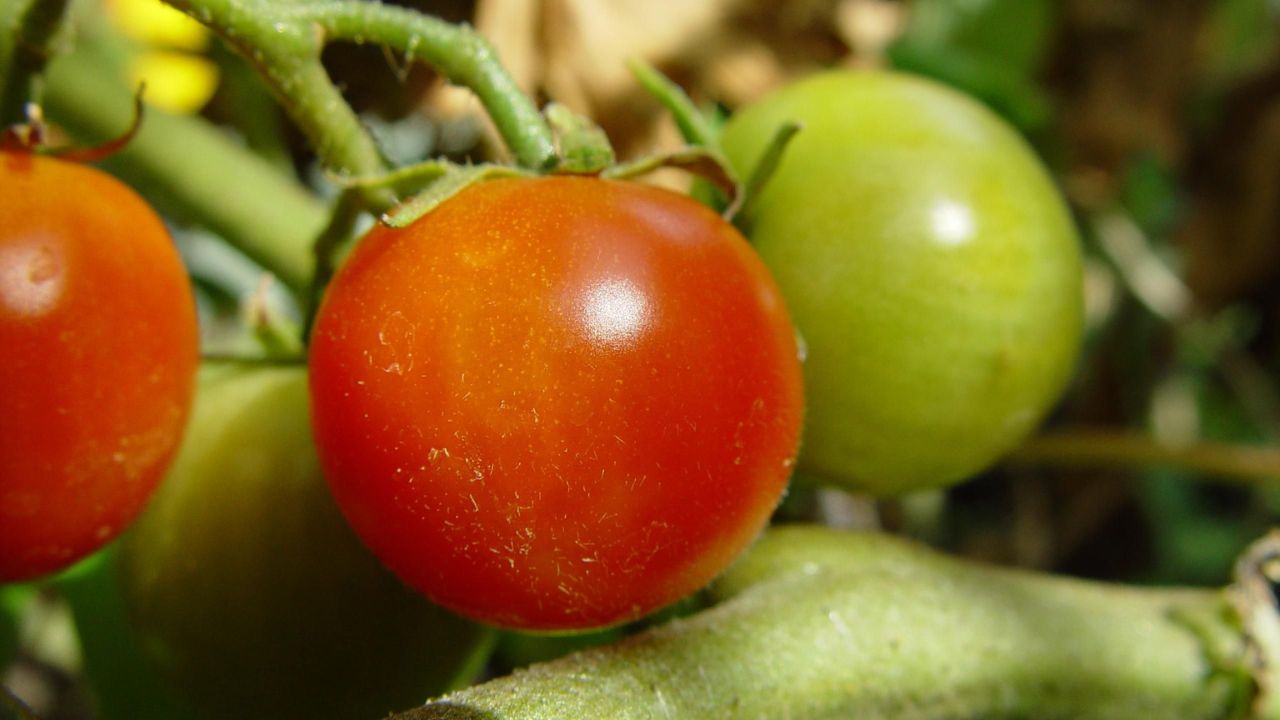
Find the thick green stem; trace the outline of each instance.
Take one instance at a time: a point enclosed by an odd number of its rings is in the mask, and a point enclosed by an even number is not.
[[[68,0],[8,0],[0,10],[0,127],[25,121],[25,103],[38,100],[38,80],[51,54],[50,45],[60,27],[68,5]]]
[[[478,95],[521,164],[543,170],[555,163],[550,131],[530,99],[524,97],[498,62],[490,45],[468,28],[452,25],[410,10],[370,2],[269,2],[265,0],[166,0],[218,32],[256,65],[288,112],[309,139],[324,164],[332,170],[361,177],[378,174],[385,165],[372,138],[329,79],[320,61],[320,52],[330,39],[379,43],[402,51],[406,56],[436,66],[449,80],[469,87]]]
[[[493,48],[485,38],[466,26],[453,25],[408,9],[368,2],[331,1],[295,6],[286,13],[323,28],[327,38],[385,45],[401,51],[410,59],[430,64],[453,83],[470,88],[484,106],[520,165],[533,170],[549,169],[555,162],[555,150],[547,123],[531,100],[526,97],[499,62]]]
[[[360,176],[373,175],[385,170],[383,159],[374,141],[328,76],[320,61],[323,38],[313,25],[290,20],[282,14],[292,3],[271,3],[264,0],[166,0],[172,5],[213,29],[256,66],[287,112],[308,139],[323,164],[335,172]]]
[[[301,299],[306,297],[314,266],[310,245],[328,221],[325,207],[296,182],[279,174],[271,165],[205,122],[149,108],[139,133],[126,148],[103,164],[141,190],[167,216],[206,227],[224,238],[266,268]],[[63,56],[50,66],[44,105],[49,117],[84,141],[95,142],[118,135],[130,125],[134,110],[133,95],[87,50]]]
[[[395,717],[399,719],[537,720],[553,718],[858,718],[862,720],[917,718],[1175,718],[1182,720],[1240,717],[1256,696],[1256,682],[1247,668],[1248,643],[1227,595],[1220,591],[1140,590],[989,567],[949,558],[886,536],[845,534],[823,528],[775,529],[713,589],[721,604],[609,648],[588,651],[453,694]]]

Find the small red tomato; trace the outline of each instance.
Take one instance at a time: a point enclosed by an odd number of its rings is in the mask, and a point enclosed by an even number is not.
[[[396,574],[440,604],[492,624],[540,630],[597,628],[633,619],[701,588],[728,565],[762,529],[786,486],[797,447],[802,414],[801,371],[792,327],[773,279],[741,236],[717,215],[684,196],[644,185],[582,177],[495,180],[465,190],[405,229],[376,228],[363,239],[335,278],[317,317],[310,359],[313,423],[326,476],[355,531]]]
[[[0,582],[27,579],[61,569],[113,539],[138,513],[163,474],[181,436],[191,401],[198,354],[198,334],[194,301],[187,275],[160,219],[140,197],[118,181],[94,168],[26,153],[0,152],[0,383]]]

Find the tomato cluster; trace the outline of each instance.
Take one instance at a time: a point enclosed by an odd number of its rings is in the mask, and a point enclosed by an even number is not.
[[[729,159],[745,176],[782,122],[803,121],[803,129],[742,222],[756,249],[720,215],[684,196],[642,184],[575,175],[506,178],[468,186],[406,227],[377,226],[362,238],[331,281],[316,316],[306,367],[210,374],[166,486],[121,547],[122,586],[149,654],[180,684],[213,708],[230,714],[358,716],[445,686],[485,633],[404,590],[374,559],[437,604],[490,625],[546,631],[607,627],[633,620],[695,592],[724,570],[767,524],[797,463],[810,473],[884,496],[954,482],[980,471],[1027,434],[1062,390],[1080,340],[1079,244],[1061,199],[1029,149],[987,110],[948,89],[900,75],[833,73],[802,82],[735,116],[722,139]],[[103,545],[134,519],[173,459],[188,418],[197,363],[197,330],[190,283],[158,217],[123,185],[93,169],[28,153],[4,152],[0,162],[0,583],[48,574]],[[355,681],[369,695],[315,693]]]

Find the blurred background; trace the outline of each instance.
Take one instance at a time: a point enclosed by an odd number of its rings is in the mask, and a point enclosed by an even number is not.
[[[798,485],[780,512],[780,521],[810,521],[908,534],[956,553],[1022,567],[1139,584],[1222,585],[1242,547],[1280,522],[1280,73],[1280,0],[489,0],[446,2],[405,3],[448,20],[471,22],[492,41],[519,84],[543,100],[554,98],[594,118],[606,129],[623,159],[682,144],[673,121],[625,70],[627,58],[645,58],[683,86],[696,102],[726,115],[789,81],[826,67],[891,68],[932,76],[979,98],[1021,131],[1051,170],[1071,205],[1085,242],[1087,341],[1072,387],[1039,436],[993,470],[957,488],[877,503],[834,490]],[[147,80],[149,101],[172,112],[204,116],[322,194],[333,193],[299,135],[279,112],[248,66],[200,28],[151,0],[86,0],[78,3],[75,36],[110,39],[129,83]],[[436,154],[479,160],[503,153],[468,92],[443,85],[427,68],[409,67],[377,47],[338,46],[326,50],[326,66],[394,161],[402,164]],[[48,719],[111,716],[82,677],[86,648],[64,602],[77,588],[74,574],[55,585],[0,590],[2,677]],[[203,230],[175,226],[200,287],[202,310],[214,344],[236,345],[242,300],[257,289],[260,273],[246,260],[215,249]],[[485,672],[493,674],[619,633],[581,639],[504,638]],[[659,180],[677,186],[686,180],[673,174]]]

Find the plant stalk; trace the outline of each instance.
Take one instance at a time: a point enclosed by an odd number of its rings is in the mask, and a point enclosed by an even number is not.
[[[1224,480],[1246,483],[1280,480],[1280,448],[1201,441],[1185,444],[1169,444],[1143,433],[1121,430],[1075,429],[1057,431],[1032,438],[1010,456],[1008,462],[1021,465],[1043,464],[1073,467],[1138,467],[1161,466],[1189,471]]]
[[[520,163],[537,171],[553,166],[555,158],[550,130],[532,102],[521,94],[486,41],[467,27],[455,26],[413,11],[375,2],[269,2],[265,0],[165,0],[211,28],[255,64],[292,119],[301,128],[327,169],[361,178],[383,173],[386,166],[373,140],[329,78],[321,62],[320,52],[330,39],[378,43],[435,66],[451,81],[467,86],[477,94]]]
[[[69,0],[8,0],[0,10],[0,128],[26,121],[25,103],[39,100],[40,75],[52,54],[51,46],[66,13]]]

